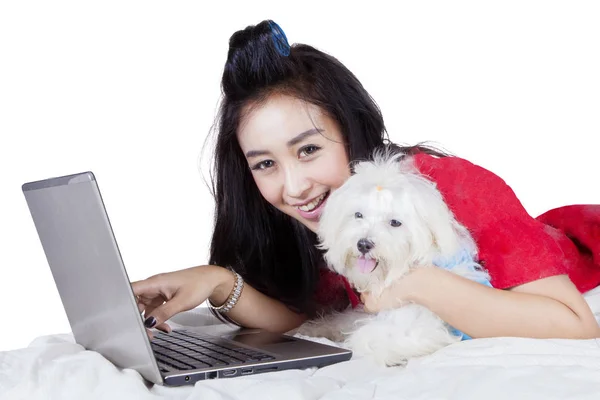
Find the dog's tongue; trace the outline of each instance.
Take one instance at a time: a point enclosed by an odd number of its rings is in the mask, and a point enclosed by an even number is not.
[[[357,260],[357,266],[360,272],[363,273],[370,273],[374,269],[376,265],[376,261],[375,259],[367,258],[363,256],[360,256]]]

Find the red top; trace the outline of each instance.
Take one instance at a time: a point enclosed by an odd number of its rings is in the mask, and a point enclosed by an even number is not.
[[[414,155],[415,165],[420,172],[434,182],[458,221],[469,229],[478,246],[480,262],[489,272],[494,288],[504,289],[554,275],[568,274],[581,293],[600,285],[600,205],[576,205],[560,207],[533,218],[528,214],[511,188],[497,175],[466,160],[456,157],[437,158],[426,154]],[[348,286],[346,280],[336,276],[322,280],[319,298],[324,299],[323,293],[335,293],[334,287]],[[357,295],[348,288],[345,293],[354,307],[358,301]],[[324,272],[326,276],[334,272]]]

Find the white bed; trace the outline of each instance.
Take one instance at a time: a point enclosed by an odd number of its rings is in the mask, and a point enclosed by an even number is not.
[[[201,381],[194,386],[173,388],[147,385],[136,371],[118,369],[97,353],[85,350],[75,343],[70,334],[58,334],[36,338],[27,348],[0,353],[0,399],[201,399],[205,400],[220,399],[327,399],[331,400],[378,399],[533,399],[600,399],[600,340],[540,340],[509,338],[480,339],[461,342],[439,351],[433,355],[412,361],[404,368],[378,368],[359,358],[320,369],[294,370],[219,380]],[[585,296],[600,321],[600,287]],[[174,319],[176,327],[198,319],[192,310]]]

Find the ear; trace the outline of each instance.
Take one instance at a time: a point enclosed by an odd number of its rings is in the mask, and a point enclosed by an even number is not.
[[[421,175],[412,175],[412,183],[415,196],[412,201],[417,213],[425,223],[431,235],[431,239],[441,258],[445,259],[454,257],[461,251],[467,250],[472,254],[476,249],[475,244],[468,230],[456,220],[452,212],[444,201],[443,197],[433,183]]]
[[[344,204],[347,197],[347,186],[348,182],[347,182],[336,190],[331,192],[326,202],[320,218],[317,233],[319,243],[317,246],[319,249],[327,251],[335,246],[336,239],[338,236],[346,215]]]
[[[471,237],[467,230],[460,224],[456,220],[445,204],[444,204],[437,213],[433,213],[433,218],[429,222],[429,226],[435,246],[438,250],[440,257],[447,259],[455,257],[461,251],[471,248]]]
[[[372,162],[368,161],[355,161],[350,164],[350,168],[352,175],[365,173],[371,166],[372,168]]]
[[[339,202],[333,201],[330,208],[328,202],[319,222],[318,237],[319,243],[315,246],[324,252],[324,258],[329,269],[341,274],[345,268],[345,250],[338,244],[340,232],[343,223],[344,217],[340,208],[335,205]]]

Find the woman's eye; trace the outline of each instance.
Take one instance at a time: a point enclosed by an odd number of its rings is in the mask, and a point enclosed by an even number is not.
[[[264,160],[266,161],[262,161],[256,164],[251,168],[254,170],[263,170],[272,167],[274,163],[272,160]]]
[[[402,225],[402,223],[400,221],[393,219],[390,221],[390,225],[393,227],[398,227]]]
[[[304,147],[300,150],[301,155],[302,154],[309,155],[313,154],[319,150],[320,150],[320,147],[313,145],[308,145]]]
[[[364,217],[363,216],[360,212],[356,212],[355,214],[355,218],[359,219]]]

